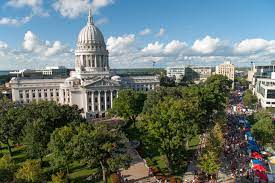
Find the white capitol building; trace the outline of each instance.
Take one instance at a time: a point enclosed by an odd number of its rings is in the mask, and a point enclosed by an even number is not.
[[[83,27],[78,36],[77,44],[75,52],[75,72],[71,73],[69,78],[60,78],[46,79],[19,77],[15,77],[11,79],[10,83],[12,90],[12,100],[24,104],[41,100],[55,101],[61,104],[77,105],[81,109],[83,109],[83,114],[87,119],[105,117],[107,110],[112,107],[113,99],[118,96],[118,91],[122,88],[131,88],[135,90],[146,91],[154,89],[159,86],[159,78],[156,76],[138,76],[128,77],[112,76],[110,72],[109,63],[108,51],[105,44],[104,38],[101,32],[94,24],[91,12],[89,12],[87,25]]]

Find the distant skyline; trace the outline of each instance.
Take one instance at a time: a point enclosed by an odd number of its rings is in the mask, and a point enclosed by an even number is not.
[[[63,65],[67,67],[74,67],[74,51],[79,31],[86,25],[88,9],[93,8],[94,21],[102,32],[108,49],[111,68],[141,68],[152,67],[154,61],[157,68],[178,65],[197,65],[214,66],[228,60],[232,61],[237,66],[249,66],[252,59],[258,65],[269,64],[271,60],[275,60],[275,1],[271,0],[150,0],[19,0],[1,0],[0,5],[0,70],[30,68],[42,68],[48,65]]]

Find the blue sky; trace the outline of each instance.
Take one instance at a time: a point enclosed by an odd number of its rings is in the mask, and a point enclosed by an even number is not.
[[[65,65],[69,67],[74,67],[74,56],[73,52],[75,47],[78,33],[87,22],[87,13],[90,6],[93,10],[95,23],[103,33],[110,55],[110,63],[112,68],[133,67],[151,67],[154,60],[159,68],[174,65],[209,65],[213,66],[229,59],[238,66],[248,66],[251,60],[255,60],[257,65],[266,64],[275,59],[275,1],[271,0],[1,0],[0,5],[0,70],[6,69],[39,68],[49,65]]]

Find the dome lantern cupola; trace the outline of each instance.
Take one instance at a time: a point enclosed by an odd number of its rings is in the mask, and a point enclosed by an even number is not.
[[[106,46],[103,35],[99,29],[94,25],[94,23],[91,10],[89,10],[89,12],[86,26],[83,27],[78,36],[77,43],[77,47],[75,51],[75,68],[78,73],[93,74],[105,72],[109,72],[109,67],[108,52],[106,48]]]

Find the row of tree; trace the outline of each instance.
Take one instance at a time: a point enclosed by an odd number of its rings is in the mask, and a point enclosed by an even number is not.
[[[231,81],[227,79],[227,77],[220,75],[214,75],[209,77],[205,83],[198,85],[191,85],[188,87],[160,87],[154,91],[150,91],[145,98],[143,93],[129,90],[120,91],[118,97],[114,102],[110,113],[116,116],[122,117],[130,123],[133,123],[138,115],[142,125],[139,127],[144,137],[144,141],[149,141],[160,153],[166,157],[168,169],[171,174],[173,173],[175,168],[183,157],[185,149],[187,149],[189,140],[197,134],[206,132],[214,126],[216,116],[224,112],[228,97],[231,85]]]
[[[46,156],[49,159],[53,172],[58,170],[65,171],[67,176],[70,172],[69,165],[75,161],[78,161],[92,168],[97,168],[101,169],[104,182],[106,182],[106,176],[108,172],[116,171],[120,168],[124,168],[128,167],[131,159],[126,153],[126,149],[127,139],[121,129],[117,128],[110,128],[103,124],[87,124],[80,114],[81,112],[76,106],[60,105],[53,102],[42,101],[21,106],[11,102],[6,99],[0,100],[0,141],[8,147],[9,151],[9,156],[2,156],[3,167],[0,160],[0,174],[7,175],[10,179],[14,179],[29,182],[40,182],[41,178],[46,179],[42,176],[43,160]],[[18,145],[22,146],[29,159],[19,167],[15,165],[12,158],[13,154],[12,147]],[[0,182],[6,179],[0,176]]]

